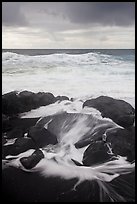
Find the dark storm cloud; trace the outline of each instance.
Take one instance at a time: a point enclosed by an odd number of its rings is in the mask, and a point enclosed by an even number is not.
[[[135,3],[133,2],[4,2],[2,5],[2,21],[4,25],[17,26],[25,25],[29,24],[30,27],[31,25],[32,20],[29,16],[29,14],[33,14],[34,15],[38,13],[40,14],[39,19],[37,19],[37,23],[38,21],[40,26],[41,25],[41,21],[42,19],[41,14],[45,12],[45,14],[49,15],[54,17],[54,22],[56,22],[56,18],[57,16],[64,17],[64,19],[68,19],[71,23],[75,24],[76,23],[83,26],[84,25],[96,23],[95,24],[109,25],[128,26],[133,24],[135,19]],[[28,11],[29,8],[29,13]]]
[[[2,3],[2,23],[7,26],[18,26],[27,25],[28,23],[27,19],[26,19],[24,14],[22,10],[21,11],[22,4],[18,2],[6,2]]]
[[[132,2],[96,2],[98,3],[92,2],[85,2],[87,3],[81,2],[72,2],[69,4],[68,2],[67,13],[71,21],[77,23],[98,23],[108,25],[118,25],[122,26],[129,25],[134,23],[135,15],[135,4]]]

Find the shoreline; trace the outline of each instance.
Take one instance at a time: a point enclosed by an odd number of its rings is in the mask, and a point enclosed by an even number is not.
[[[96,98],[92,98],[83,102],[81,100],[82,107],[75,110],[74,101],[65,96],[60,96],[56,97],[51,93],[35,93],[28,91],[24,91],[17,94],[15,92],[11,92],[2,96],[3,101],[2,120],[2,157],[3,161],[6,160],[6,156],[10,155],[17,156],[21,153],[24,153],[30,149],[36,150],[35,154],[28,157],[22,161],[28,170],[37,168],[37,162],[41,161],[42,152],[39,152],[42,147],[46,145],[51,145],[54,147],[58,146],[58,132],[64,130],[62,125],[65,121],[67,125],[67,129],[64,129],[68,133],[71,131],[73,136],[83,134],[83,139],[79,139],[74,145],[77,151],[86,146],[86,150],[84,151],[82,163],[80,163],[72,157],[71,162],[79,168],[79,166],[90,166],[101,162],[104,163],[111,159],[111,155],[108,155],[108,148],[105,144],[102,137],[104,132],[106,133],[109,127],[114,127],[118,126],[121,128],[116,128],[114,132],[107,132],[107,142],[111,143],[113,152],[116,155],[126,156],[130,165],[135,159],[135,145],[134,108],[129,103],[106,96],[101,96]],[[3,194],[8,195],[12,201],[21,201],[21,200],[33,202],[47,202],[45,201],[55,202],[72,201],[77,202],[81,201],[90,202],[92,201],[99,202],[99,187],[96,181],[91,182],[87,181],[83,182],[77,187],[77,191],[72,190],[77,179],[64,180],[64,179],[57,176],[45,178],[38,173],[24,172],[22,170],[15,167],[7,167],[3,169]],[[122,175],[116,179],[118,181],[123,178],[124,180],[129,182],[131,186],[129,198],[122,190],[122,186],[117,191],[128,201],[134,201],[134,193],[130,193],[134,190],[134,171],[125,175]],[[38,111],[41,106],[45,107],[46,114],[48,115],[39,122],[40,117],[34,118],[21,118],[19,114],[29,111]],[[96,187],[92,189],[95,195],[91,195],[88,199],[86,196],[81,197],[81,193],[86,195],[89,194],[88,185],[91,185],[93,182]],[[87,128],[87,127],[92,130],[95,125],[95,131],[93,131],[94,138],[91,143],[90,135]],[[61,113],[58,108],[58,104],[62,109]],[[109,200],[109,198],[104,198],[105,202]],[[115,180],[111,181],[116,185]],[[12,159],[7,161],[9,164]],[[26,190],[26,182],[28,187]],[[92,113],[94,109],[96,112]],[[86,125],[90,123],[89,127]],[[14,142],[12,143],[6,144],[9,142]],[[39,193],[32,193],[36,191]],[[44,191],[48,192],[46,195]],[[121,201],[119,196],[119,201]]]

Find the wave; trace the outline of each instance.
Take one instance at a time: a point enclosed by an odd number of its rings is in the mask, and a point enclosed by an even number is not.
[[[75,54],[60,53],[45,55],[38,55],[32,56],[19,54],[11,52],[2,52],[2,92],[4,93],[15,90],[20,91],[26,89],[34,92],[41,91],[47,92],[51,92],[56,95],[62,94],[71,97],[76,97],[80,98],[87,97],[96,97],[100,95],[108,95],[113,97],[122,99],[129,98],[129,102],[134,105],[135,81],[135,67],[134,60],[132,61],[125,60],[125,55],[124,57],[120,56],[118,57],[114,55],[102,54],[98,52],[91,52],[83,54]],[[130,99],[132,97],[132,102]]]
[[[42,66],[43,68],[43,62],[45,65],[45,67],[51,64],[55,66],[60,65],[64,66],[69,65],[88,65],[107,64],[114,65],[118,64],[123,60],[120,60],[113,56],[104,54],[89,52],[91,53],[81,54],[75,54],[77,55],[63,53],[57,54],[43,55],[39,55],[31,56],[19,54],[11,52],[3,52],[2,55],[2,60],[3,66],[11,63],[15,66],[16,65],[22,65],[22,63],[25,67],[25,64],[33,66],[34,64],[32,63],[37,63],[34,65],[38,67]]]

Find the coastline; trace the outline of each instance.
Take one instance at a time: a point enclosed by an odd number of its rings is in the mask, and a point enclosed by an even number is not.
[[[2,122],[2,140],[3,144],[2,151],[3,149],[2,155],[3,161],[9,155],[16,155],[32,148],[37,149],[49,144],[58,145],[58,131],[60,131],[62,127],[62,123],[66,121],[70,128],[65,130],[69,131],[75,125],[71,122],[78,117],[77,120],[83,121],[80,126],[76,126],[75,131],[78,131],[73,134],[81,134],[78,128],[87,129],[86,124],[91,119],[97,130],[96,135],[93,131],[94,138],[91,142],[88,132],[82,133],[86,135],[79,140],[75,144],[76,149],[78,150],[83,147],[88,147],[83,156],[83,166],[88,166],[102,162],[104,163],[112,158],[106,152],[108,151],[102,140],[102,135],[110,126],[113,127],[119,126],[120,127],[113,132],[107,133],[108,142],[112,144],[112,148],[115,155],[127,156],[129,163],[135,162],[135,154],[134,150],[135,146],[134,139],[135,141],[134,122],[134,109],[131,105],[124,101],[114,99],[106,96],[102,96],[82,102],[82,112],[74,108],[74,101],[70,100],[67,96],[60,96],[56,97],[51,93],[35,93],[28,91],[23,91],[18,94],[15,92],[8,93],[2,96],[3,109]],[[50,202],[76,201],[81,201],[81,199],[86,202],[93,201],[97,202],[101,198],[97,197],[99,192],[97,183],[93,184],[96,186],[94,190],[95,196],[90,196],[90,198],[85,197],[81,198],[80,192],[88,193],[88,189],[83,189],[84,185],[88,186],[90,182],[81,183],[78,187],[77,193],[72,190],[77,178],[67,181],[63,180],[57,176],[45,179],[38,173],[28,173],[24,172],[20,169],[10,166],[12,167],[4,167],[3,172],[3,187],[4,194],[9,194],[11,200],[37,202],[52,201]],[[40,110],[41,106],[50,109],[45,109],[48,115],[39,122],[40,117],[28,118],[27,114],[29,114],[33,111]],[[116,181],[123,178],[129,182],[132,187],[131,191],[134,191],[134,169],[131,173],[117,177]],[[124,198],[130,201],[134,201],[134,195],[130,191],[130,197],[124,195]],[[43,126],[48,118],[49,121],[51,117],[54,122],[44,128]],[[64,112],[57,110],[58,105],[66,108]],[[37,188],[41,190],[33,196],[33,193]],[[24,111],[26,115],[26,118],[20,117]],[[74,160],[74,165],[78,166],[81,164]],[[28,189],[25,190],[26,182],[29,182]],[[34,157],[33,163],[26,164],[30,166],[36,162]],[[118,190],[122,195],[124,194],[121,188]],[[5,144],[12,140],[13,143],[6,145]],[[48,194],[44,193],[45,187]],[[12,139],[17,138],[15,143]],[[103,126],[104,122],[108,126]],[[97,123],[100,124],[98,129]],[[116,183],[112,179],[112,183]],[[37,160],[39,155],[36,155]],[[22,197],[25,193],[25,198]],[[106,127],[103,129],[99,127]],[[106,200],[110,198],[103,198]],[[94,120],[99,122],[95,123]],[[95,111],[93,116],[93,110]],[[45,139],[45,133],[47,136]]]

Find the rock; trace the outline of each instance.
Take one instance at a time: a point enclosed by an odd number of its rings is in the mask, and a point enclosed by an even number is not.
[[[91,143],[87,149],[85,151],[83,157],[83,165],[88,166],[94,165],[97,164],[103,163],[109,160],[109,158],[110,160],[112,156],[109,154],[108,153],[109,150],[106,144],[107,143],[105,143],[102,141],[97,141],[92,143]]]
[[[85,139],[81,140],[77,142],[74,144],[77,149],[80,148],[85,147],[91,143],[92,143],[91,139],[89,139],[83,140]]]
[[[2,137],[2,145],[3,145],[7,142],[6,139],[7,138]]]
[[[37,103],[35,102],[36,94],[32,92],[28,91],[23,91],[19,93],[18,97],[20,101],[21,105],[22,103],[22,107],[23,107],[21,112],[23,112],[30,111],[30,110],[38,107]]]
[[[28,157],[22,157],[20,160],[21,164],[27,169],[30,169],[36,166],[41,159],[44,158],[44,155],[41,150],[37,149],[39,150],[34,151],[32,155]]]
[[[111,132],[107,134],[107,142],[111,143],[111,147],[113,152],[115,155],[126,156],[128,161],[132,161],[135,160],[135,127],[133,127],[129,129],[118,129],[114,132],[111,133]]]
[[[28,137],[31,137],[33,141],[34,141],[38,148],[39,147],[43,147],[49,144],[57,144],[58,141],[57,140],[56,136],[47,130],[48,129],[37,127],[33,126],[35,127],[31,127],[28,134]]]
[[[131,126],[133,125],[135,116],[134,117],[135,112],[134,108],[128,103],[122,100],[113,99],[113,98],[106,96],[100,96],[100,97],[93,99],[88,100],[84,102],[83,107],[85,107],[86,106],[95,108],[101,112],[102,116],[102,117],[106,117],[111,119],[119,125],[126,128]]]
[[[54,98],[56,99],[54,100],[59,101],[68,100],[70,99],[66,96],[58,96]]]
[[[12,127],[10,123],[9,118],[7,115],[3,114],[2,115],[2,131],[3,133],[12,129]]]
[[[2,159],[6,159],[4,158],[8,155],[12,155],[13,147],[13,145],[8,145],[6,146],[2,146]]]
[[[38,106],[43,106],[51,104],[55,102],[55,98],[53,94],[51,93],[50,93],[46,92],[48,93],[40,92],[36,94],[37,99],[38,103]]]
[[[23,137],[23,132],[20,128],[16,127],[15,128],[8,132],[7,133],[7,138],[10,139]]]
[[[17,113],[21,112],[22,109],[21,104],[18,98],[17,93],[18,92],[12,91],[14,92],[10,92],[8,93],[3,95],[2,98],[2,113],[5,114],[10,115],[10,116],[15,114],[19,114]]]
[[[14,91],[3,95],[2,98],[2,113],[10,116],[17,115],[17,114],[29,111],[32,109],[38,108],[38,107],[47,105],[51,104],[55,102],[55,98],[53,94],[51,93],[45,93],[43,92],[35,93],[28,91],[24,90],[26,91],[23,91],[18,94],[18,93]]]
[[[35,149],[36,147],[36,146],[32,139],[30,138],[18,138],[13,145],[12,145],[9,153],[12,155],[17,155],[30,149]]]
[[[40,118],[20,118],[16,117],[18,118],[10,118],[10,120],[9,121],[12,128],[13,130],[15,127],[21,129],[23,132],[24,133],[28,132],[29,128],[35,125],[36,123]]]

